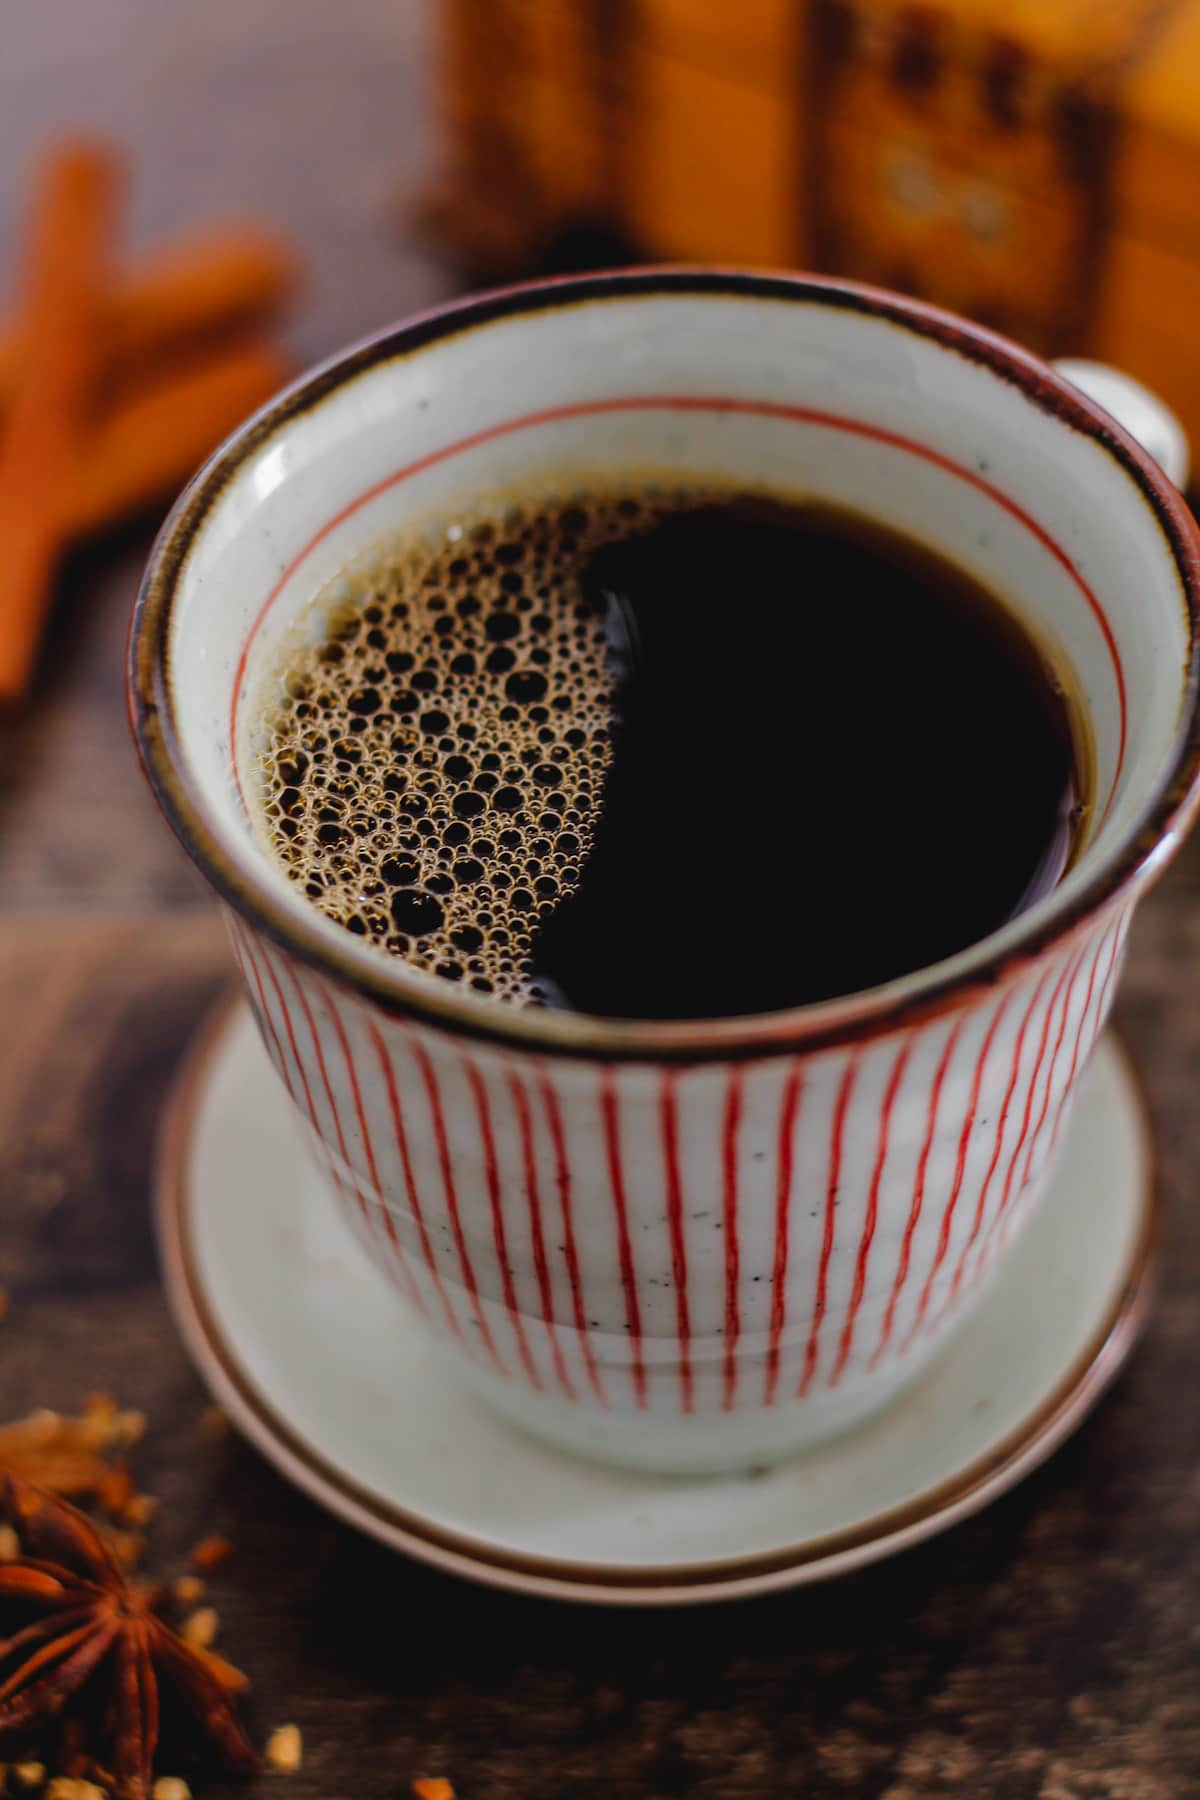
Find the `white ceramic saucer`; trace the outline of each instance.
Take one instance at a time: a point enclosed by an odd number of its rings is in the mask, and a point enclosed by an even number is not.
[[[426,1561],[498,1586],[593,1602],[686,1603],[782,1588],[864,1564],[933,1534],[981,1507],[1042,1461],[1085,1416],[1128,1356],[1146,1308],[1156,1220],[1151,1150],[1143,1106],[1125,1056],[1109,1037],[1093,1057],[1052,1189],[981,1306],[930,1372],[892,1408],[841,1439],[767,1473],[694,1481],[629,1474],[577,1461],[516,1433],[448,1379],[382,1278],[367,1263],[322,1193],[247,1012],[240,1004],[210,1026],[182,1076],[163,1133],[158,1190],[159,1225],[169,1298],[190,1351],[224,1408],[267,1457],[316,1499],[367,1532]]]

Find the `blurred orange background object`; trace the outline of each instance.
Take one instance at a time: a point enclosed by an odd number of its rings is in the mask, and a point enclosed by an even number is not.
[[[62,139],[49,146],[34,177],[19,258],[14,319],[0,331],[0,400],[8,403],[0,427],[0,540],[5,546],[5,588],[0,604],[0,704],[25,698],[60,559],[66,543],[174,491],[221,438],[286,380],[287,362],[260,334],[293,288],[294,259],[270,237],[252,228],[229,228],[159,254],[120,281],[116,249],[125,170],[110,144]]]
[[[1193,354],[1193,321],[1200,309],[1200,0],[742,0],[733,8],[714,0],[440,0],[444,178],[434,216],[460,252],[493,271],[511,272],[553,256],[555,240],[586,226],[629,256],[813,268],[900,288],[989,323],[1046,354],[1091,355],[1117,363],[1168,396],[1194,434],[1200,431],[1200,359]]]

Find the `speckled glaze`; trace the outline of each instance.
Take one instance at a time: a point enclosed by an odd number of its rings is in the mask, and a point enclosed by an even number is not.
[[[351,1230],[474,1383],[521,1424],[592,1455],[662,1468],[713,1469],[771,1460],[881,1406],[928,1362],[978,1298],[1038,1203],[1081,1072],[1112,1003],[1131,907],[1180,839],[1196,804],[1197,537],[1187,511],[1159,467],[1075,386],[1003,340],[911,302],[843,285],[713,272],[648,271],[513,290],[430,315],[328,364],[248,424],[183,495],[156,548],[133,625],[130,695],[143,759],[169,818],[222,898],[261,1034]],[[927,540],[1003,593],[1058,660],[1091,728],[1097,798],[1082,856],[1056,891],[977,947],[871,993],[753,1019],[653,1025],[509,1009],[458,991],[362,945],[314,910],[269,857],[245,797],[253,754],[254,692],[300,608],[364,542],[492,488],[615,464],[764,480],[863,510]]]

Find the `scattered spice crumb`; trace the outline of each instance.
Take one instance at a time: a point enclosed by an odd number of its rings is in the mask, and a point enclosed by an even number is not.
[[[176,1580],[173,1586],[174,1598],[181,1607],[195,1607],[203,1597],[206,1590],[206,1585],[202,1578],[194,1575],[187,1575]]]
[[[6,1289],[0,1287],[0,1324],[4,1321],[7,1316],[9,1307],[9,1297]]]
[[[219,1616],[215,1608],[209,1607],[202,1607],[193,1612],[183,1623],[179,1635],[194,1649],[207,1650],[216,1639],[219,1626]]]
[[[139,1442],[144,1435],[146,1427],[145,1414],[136,1410],[121,1411],[112,1395],[102,1391],[89,1396],[85,1402],[84,1419],[90,1424],[97,1447],[129,1447]]]
[[[13,1765],[11,1769],[12,1778],[19,1787],[30,1788],[42,1786],[46,1778],[46,1770],[44,1764],[30,1761]]]
[[[191,1565],[194,1570],[205,1573],[213,1571],[222,1565],[232,1556],[234,1548],[231,1542],[223,1536],[215,1535],[201,1540],[193,1549],[190,1558]]]
[[[0,1562],[9,1562],[15,1560],[20,1554],[20,1543],[18,1535],[12,1526],[5,1524],[0,1526]]]
[[[178,1777],[168,1776],[158,1778],[151,1791],[151,1800],[192,1800],[191,1791],[186,1781]]]
[[[302,1742],[300,1730],[295,1724],[286,1724],[276,1729],[268,1739],[265,1752],[266,1758],[271,1767],[281,1773],[295,1773],[300,1769],[302,1761]]]
[[[70,1498],[94,1498],[106,1512],[121,1513],[136,1497],[132,1479],[122,1463],[111,1459],[139,1439],[145,1428],[144,1414],[120,1410],[111,1395],[99,1394],[89,1398],[82,1413],[73,1417],[42,1408],[23,1418],[0,1425],[0,1469]]]
[[[96,1487],[96,1502],[102,1510],[114,1517],[121,1515],[134,1499],[136,1491],[128,1468],[121,1462],[109,1469]]]
[[[120,1566],[127,1571],[135,1569],[141,1561],[145,1546],[144,1536],[138,1533],[119,1530],[114,1528],[100,1526],[101,1534]]]
[[[138,1527],[144,1527],[150,1523],[158,1508],[158,1501],[153,1495],[133,1493],[125,1504],[122,1515],[126,1523]]]
[[[80,1413],[55,1413],[46,1407],[0,1425],[0,1474],[10,1474],[68,1498],[91,1502],[112,1517],[139,1516],[142,1500],[120,1455],[144,1433],[147,1418],[141,1413],[122,1412],[110,1393],[93,1393]]]
[[[44,1800],[106,1800],[104,1790],[90,1781],[65,1777],[54,1778],[44,1792]]]
[[[227,1434],[229,1430],[229,1421],[227,1416],[218,1406],[209,1406],[202,1414],[200,1424],[202,1432],[207,1436],[213,1438],[218,1438]]]
[[[414,1781],[411,1785],[415,1800],[456,1800],[452,1784],[444,1778],[425,1778]]]

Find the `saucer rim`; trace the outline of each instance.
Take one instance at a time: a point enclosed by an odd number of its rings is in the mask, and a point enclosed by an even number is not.
[[[658,1565],[591,1563],[506,1550],[433,1522],[347,1476],[277,1412],[242,1368],[206,1297],[191,1234],[191,1146],[214,1067],[246,1005],[235,989],[222,997],[198,1029],[173,1082],[161,1121],[154,1165],[153,1206],[162,1274],[170,1309],[190,1358],[233,1423],[273,1465],[318,1503],[377,1540],[445,1571],[507,1590],[553,1598],[614,1605],[678,1605],[749,1596],[810,1583],[871,1564],[933,1536],[979,1511],[1042,1464],[1094,1408],[1126,1362],[1146,1322],[1164,1217],[1158,1154],[1144,1086],[1125,1044],[1110,1025],[1103,1046],[1116,1057],[1139,1140],[1138,1226],[1120,1290],[1086,1345],[1024,1420],[957,1473],[865,1521],[768,1552]]]

